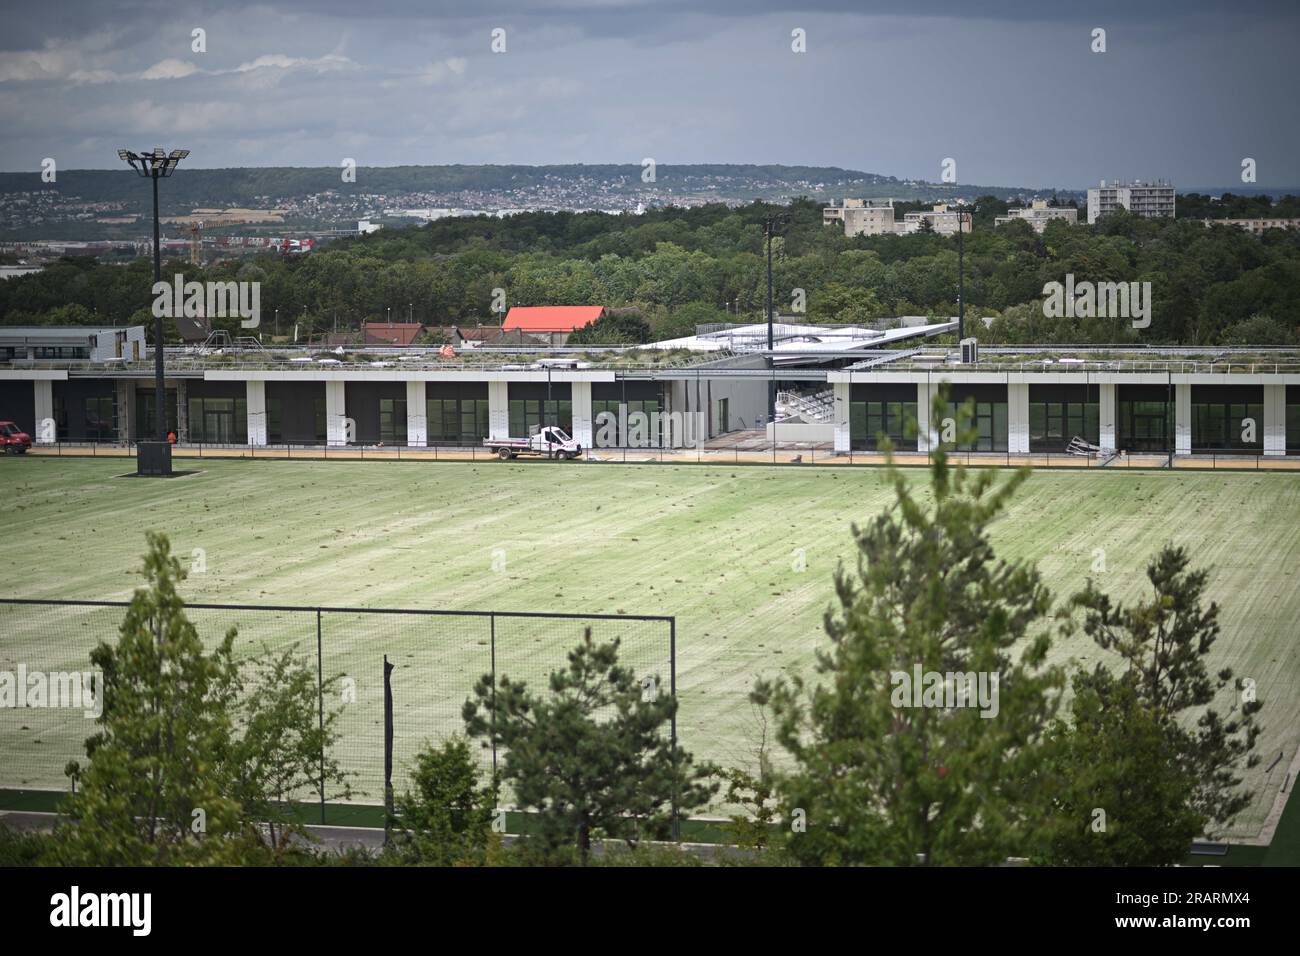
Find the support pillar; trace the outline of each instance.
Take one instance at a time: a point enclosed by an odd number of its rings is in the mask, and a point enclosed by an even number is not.
[[[175,391],[177,406],[177,425],[176,434],[178,443],[185,443],[189,442],[188,423],[188,381],[184,379],[177,379]]]
[[[118,440],[122,442],[129,442],[134,438],[135,398],[135,381],[127,379],[117,379],[115,383]],[[153,436],[142,436],[147,440]],[[85,436],[68,436],[72,438]]]
[[[1286,432],[1286,385],[1264,385],[1263,429],[1263,453],[1267,456],[1280,456],[1286,454],[1287,437]]]
[[[266,408],[266,398],[265,381],[246,381],[246,430],[247,440],[250,445],[265,446],[268,442],[268,434],[269,426]]]
[[[1180,455],[1190,455],[1192,442],[1191,403],[1191,384],[1180,384],[1174,386],[1175,418],[1175,454]]]
[[[1099,444],[1103,451],[1114,453],[1117,447],[1117,414],[1116,385],[1112,383],[1100,383],[1099,388]]]
[[[490,439],[509,437],[508,381],[490,381],[488,385],[489,421]]]
[[[834,433],[833,437],[835,454],[847,454],[851,451],[850,400],[851,388],[850,383],[837,381],[832,385],[833,399]]]
[[[346,415],[345,392],[345,382],[340,380],[325,382],[326,398],[327,441],[330,446],[346,445],[349,437],[348,420]],[[355,426],[350,433],[355,437]]]
[[[1029,385],[1025,383],[1007,383],[1008,403],[1008,454],[1028,454],[1030,450],[1029,445]]]
[[[427,417],[426,384],[422,379],[406,382],[406,423],[407,445],[411,447],[422,447],[427,445]]]
[[[40,379],[34,382],[34,439],[37,444],[54,444],[58,438],[54,414],[52,380]]]
[[[588,381],[573,381],[571,385],[572,415],[574,432],[572,436],[585,450],[593,447],[593,433],[592,384]]]

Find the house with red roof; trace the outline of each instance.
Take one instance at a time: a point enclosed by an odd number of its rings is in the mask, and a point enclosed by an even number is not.
[[[554,345],[562,345],[574,330],[585,327],[603,317],[607,311],[605,306],[565,306],[511,307],[501,327],[507,331],[516,330],[545,340]]]
[[[424,326],[420,323],[365,322],[363,326],[363,343],[369,345],[408,346],[412,345],[422,332]]]

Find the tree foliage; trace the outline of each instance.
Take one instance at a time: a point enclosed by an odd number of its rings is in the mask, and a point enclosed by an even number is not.
[[[711,768],[694,766],[692,756],[664,734],[678,704],[673,696],[658,690],[658,676],[653,679],[653,690],[647,694],[632,670],[618,663],[618,641],[596,644],[588,628],[581,644],[568,654],[568,668],[550,673],[547,695],[532,692],[526,683],[503,675],[495,685],[490,673],[479,680],[462,710],[469,735],[504,749],[501,782],[511,785],[520,807],[537,812],[537,829],[525,841],[544,860],[586,863],[595,839],[623,840],[630,848],[647,839],[664,839],[671,836],[674,804],[681,815],[705,803],[717,786],[706,781]]]

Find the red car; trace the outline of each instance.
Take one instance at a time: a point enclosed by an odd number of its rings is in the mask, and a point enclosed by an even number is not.
[[[31,436],[21,430],[11,421],[0,421],[0,444],[5,454],[25,453],[32,445]]]

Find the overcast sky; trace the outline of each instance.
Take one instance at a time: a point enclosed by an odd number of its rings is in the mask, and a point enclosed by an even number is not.
[[[971,184],[1084,187],[1102,178],[1167,178],[1182,186],[1239,185],[1242,158],[1254,158],[1259,186],[1300,186],[1300,88],[1296,76],[1300,5],[1294,0],[1144,2],[1140,0],[875,0],[784,3],[767,0],[533,0],[374,0],[287,0],[271,4],[86,0],[5,1],[0,39],[0,169],[37,171],[48,156],[62,169],[115,166],[117,147],[188,146],[195,166],[336,165],[346,156],[363,165],[512,163],[717,162],[833,165],[908,178],[940,179],[942,159],[955,158],[957,181]],[[1106,52],[1092,53],[1094,28],[1105,29]],[[192,52],[194,29],[206,30],[206,52]],[[791,50],[795,29],[805,31],[806,53]],[[505,30],[505,53],[491,51],[497,28]]]

